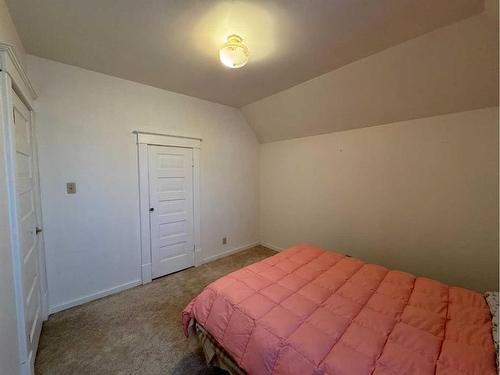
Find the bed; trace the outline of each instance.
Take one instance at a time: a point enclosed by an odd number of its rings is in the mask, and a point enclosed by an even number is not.
[[[469,290],[448,286],[433,280],[387,269],[381,266],[364,263],[360,260],[306,244],[292,247],[282,252],[229,274],[208,285],[182,312],[182,322],[186,336],[193,330],[205,336],[207,347],[212,347],[219,360],[228,362],[235,368],[230,372],[264,375],[305,374],[361,374],[394,375],[398,374],[479,375],[497,374],[490,311],[483,295]]]

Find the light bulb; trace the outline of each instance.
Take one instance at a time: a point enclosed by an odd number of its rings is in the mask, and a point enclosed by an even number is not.
[[[220,62],[221,60],[222,64],[230,68],[238,68],[242,67],[247,64],[249,52],[247,46],[242,42],[242,38],[237,35],[230,35],[227,39],[227,41],[222,47],[219,52]]]

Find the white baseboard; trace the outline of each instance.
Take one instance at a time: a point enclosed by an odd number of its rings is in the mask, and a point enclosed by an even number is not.
[[[285,248],[277,246],[267,243],[261,242],[260,245],[262,246],[278,252],[279,252],[285,249]]]
[[[236,248],[228,250],[218,254],[207,257],[203,259],[203,263],[211,262],[212,261],[231,255],[251,248],[259,245],[260,243],[261,242],[257,242],[249,244]]]
[[[125,283],[112,288],[107,289],[82,297],[75,299],[53,306],[49,306],[49,314],[51,314],[92,301],[109,295],[117,293],[121,291],[135,287],[142,284],[142,280],[136,280],[131,282]]]
[[[126,283],[85,296],[78,298],[53,306],[49,306],[49,314],[51,314],[77,306],[97,299],[129,289],[143,284],[142,280],[136,280],[131,282]],[[202,263],[206,263],[212,261],[237,253],[251,248],[260,245],[275,251],[282,251],[284,248],[266,243],[260,242],[255,242],[240,247],[231,249],[215,255],[204,258]],[[142,265],[142,272],[147,275],[150,270],[150,264]]]

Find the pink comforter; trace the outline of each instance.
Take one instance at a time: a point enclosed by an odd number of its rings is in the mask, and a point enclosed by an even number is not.
[[[492,340],[490,311],[481,294],[464,289],[448,286],[426,278],[418,278],[406,273],[394,271],[309,245],[299,245],[232,273],[207,286],[185,309],[182,316],[185,333],[191,319],[195,319],[213,336],[248,374],[373,374],[456,374],[496,374],[495,351]]]

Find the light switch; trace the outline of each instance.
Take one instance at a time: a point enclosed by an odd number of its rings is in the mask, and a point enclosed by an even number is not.
[[[68,182],[67,185],[67,194],[75,194],[76,192],[76,183],[72,182]]]

